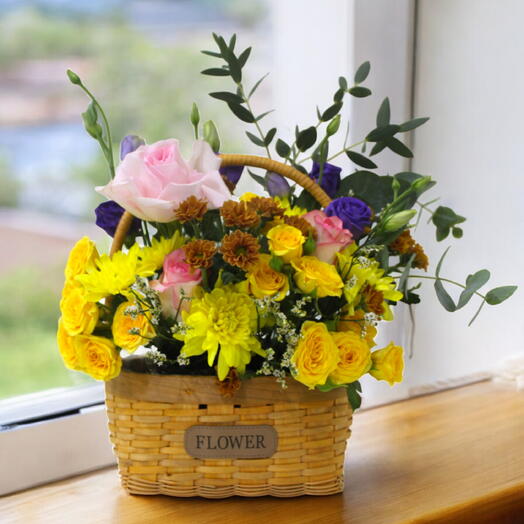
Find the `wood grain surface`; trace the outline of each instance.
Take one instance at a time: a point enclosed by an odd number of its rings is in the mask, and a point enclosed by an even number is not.
[[[232,498],[221,500],[181,499],[158,496],[151,497],[127,495],[121,488],[114,468],[34,489],[0,499],[0,523],[148,523],[173,522],[178,524],[195,523],[323,523],[375,524],[402,523],[524,523],[524,394],[487,382],[397,403],[356,414],[346,462],[346,486],[343,494],[324,497],[303,497],[292,499],[254,498],[250,499]]]

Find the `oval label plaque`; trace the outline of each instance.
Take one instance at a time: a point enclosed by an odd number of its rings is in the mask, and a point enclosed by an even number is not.
[[[214,426],[204,425],[196,425],[188,428],[185,433],[184,440],[185,450],[191,457],[204,459],[211,458],[221,459],[226,458],[230,459],[269,458],[276,452],[278,443],[278,435],[274,427],[267,425]]]

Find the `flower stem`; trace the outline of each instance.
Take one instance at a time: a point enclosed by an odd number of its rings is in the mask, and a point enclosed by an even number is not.
[[[415,275],[411,274],[407,277],[410,278],[415,278],[433,280],[440,280],[457,286],[463,289],[467,289],[466,286],[450,279],[445,278],[443,277],[439,277],[420,275]],[[473,293],[485,300],[485,295],[482,294],[477,291]]]
[[[249,97],[245,95],[245,92],[242,83],[238,83],[237,85],[240,91],[241,95],[245,102],[248,109],[254,118],[254,114],[251,106]],[[255,118],[254,124],[260,136],[261,140],[265,142],[265,136],[259,124]],[[268,146],[264,145],[268,158],[271,159],[271,154]]]

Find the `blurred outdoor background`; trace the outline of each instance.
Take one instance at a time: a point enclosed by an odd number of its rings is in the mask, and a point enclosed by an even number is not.
[[[214,89],[213,79],[203,81],[199,71],[211,65],[211,59],[198,52],[211,47],[211,31],[241,32],[241,43],[255,47],[249,70],[254,79],[269,71],[271,58],[271,29],[265,0],[0,0],[0,388],[0,398],[50,388],[83,383],[90,380],[82,374],[65,370],[56,347],[55,336],[64,264],[69,249],[78,238],[86,234],[107,246],[105,235],[94,226],[94,207],[103,200],[92,188],[108,181],[107,169],[97,144],[84,130],[80,115],[86,109],[88,101],[84,94],[67,80],[66,69],[72,68],[96,95],[108,114],[117,152],[119,140],[127,134],[139,134],[149,142],[174,136],[187,145],[192,143],[192,130],[188,119],[192,102],[198,102],[203,120],[213,119],[221,132],[224,150],[233,150],[239,142],[246,149],[247,143],[237,122],[219,103],[206,95]],[[271,85],[269,81],[257,92],[262,105],[271,104]]]

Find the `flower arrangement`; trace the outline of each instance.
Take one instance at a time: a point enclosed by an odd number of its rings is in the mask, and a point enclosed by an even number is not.
[[[222,165],[219,135],[212,121],[204,122],[202,136],[199,110],[194,104],[189,117],[196,135],[190,160],[182,158],[177,140],[169,139],[150,144],[133,134],[121,140],[120,163],[115,169],[110,128],[102,107],[76,74],[68,70],[69,81],[83,89],[92,101],[83,116],[86,131],[98,141],[108,163],[111,181],[95,190],[109,199],[96,209],[96,223],[111,236],[120,237],[127,249],[100,255],[93,241],[84,237],[73,247],[67,262],[58,331],[58,346],[66,366],[107,382],[120,374],[124,357],[140,349],[149,373],[172,374],[217,375],[221,391],[230,395],[239,385],[239,380],[271,375],[285,388],[288,380],[296,380],[308,388],[325,391],[344,386],[354,409],[360,405],[360,378],[366,374],[393,384],[402,380],[403,349],[393,342],[382,348],[374,347],[378,323],[392,320],[396,303],[417,304],[421,280],[432,279],[439,302],[450,312],[464,307],[475,294],[482,299],[473,321],[484,304],[497,305],[512,295],[517,286],[497,287],[483,294],[478,291],[491,277],[486,269],[470,274],[463,284],[441,277],[442,255],[433,277],[427,274],[429,259],[412,234],[421,215],[427,212],[436,229],[436,241],[461,237],[464,218],[449,208],[420,200],[436,183],[429,177],[409,172],[381,176],[373,158],[385,148],[409,158],[413,153],[397,137],[427,122],[425,117],[398,124],[391,123],[389,101],[386,97],[377,112],[377,126],[356,144],[347,145],[347,135],[342,151],[330,152],[330,140],[341,130],[342,110],[346,96],[361,98],[372,94],[364,84],[370,70],[368,61],[358,68],[352,86],[341,76],[331,105],[317,114],[317,123],[297,131],[291,144],[277,137],[277,129],[261,130],[265,113],[256,116],[250,100],[263,78],[248,91],[242,75],[252,48],[236,53],[236,36],[229,40],[213,35],[219,50],[203,52],[224,62],[222,66],[203,70],[204,75],[231,78],[236,89],[211,93],[211,97],[225,102],[236,117],[255,128],[246,135],[270,160],[275,153],[282,163],[305,175],[329,203],[323,208],[306,188],[301,190],[275,171],[258,174],[239,165]],[[233,196],[238,179],[247,174],[260,184],[266,196],[249,193]],[[356,170],[343,174],[335,159],[346,154]],[[463,289],[456,301],[443,286],[448,282]]]

